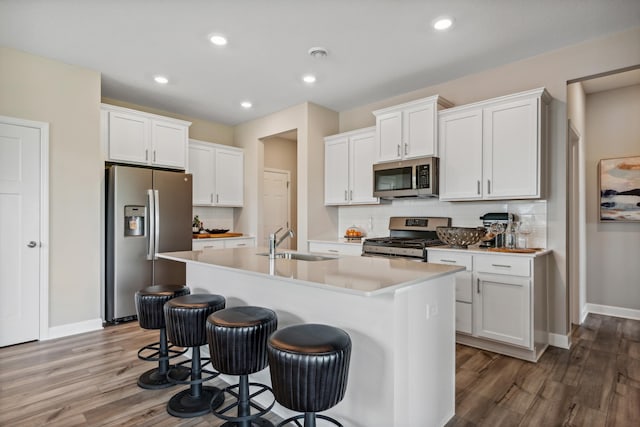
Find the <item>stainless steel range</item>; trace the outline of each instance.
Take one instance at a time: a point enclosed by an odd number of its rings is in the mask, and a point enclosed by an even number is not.
[[[436,227],[441,226],[451,226],[451,218],[441,217],[391,217],[389,223],[390,237],[369,238],[364,240],[362,256],[369,256],[401,257],[414,258],[417,260],[424,260],[426,256],[425,248],[429,247],[446,245],[437,238]]]

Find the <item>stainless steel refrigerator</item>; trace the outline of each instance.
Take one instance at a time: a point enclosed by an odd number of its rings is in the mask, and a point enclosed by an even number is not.
[[[136,291],[148,286],[167,284],[186,284],[185,264],[157,258],[159,252],[191,250],[192,240],[192,175],[180,172],[116,165],[106,167],[106,211],[105,322],[113,322],[131,319],[136,315],[134,296]]]

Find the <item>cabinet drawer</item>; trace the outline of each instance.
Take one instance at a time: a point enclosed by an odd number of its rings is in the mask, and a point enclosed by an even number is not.
[[[482,256],[476,256],[475,263],[475,268],[477,272],[497,274],[502,274],[527,277],[531,276],[531,259],[527,258],[521,258],[510,256],[502,256],[496,255]]]
[[[361,255],[362,251],[362,245],[355,244],[339,243],[308,242],[309,252],[327,253],[337,255],[350,255],[357,256]]]
[[[455,313],[456,331],[468,334],[472,334],[472,304],[468,303],[460,302],[455,302]]]
[[[454,278],[455,280],[455,297],[456,301],[471,303],[472,301],[473,290],[473,286],[472,273],[468,271],[461,271],[463,272],[456,273]]]
[[[193,241],[192,244],[192,249],[195,250],[223,249],[224,247],[224,242],[219,240],[208,240],[206,241]]]
[[[427,253],[427,261],[431,263],[436,263],[452,265],[464,266],[467,271],[472,271],[473,267],[472,260],[472,255],[468,254],[464,254],[446,251],[428,250]]]
[[[245,239],[238,239],[226,240],[224,243],[224,247],[227,248],[249,247],[254,247],[254,239],[252,238],[249,238]]]

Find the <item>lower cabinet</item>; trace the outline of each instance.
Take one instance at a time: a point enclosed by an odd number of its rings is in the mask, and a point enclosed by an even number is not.
[[[466,270],[456,274],[456,342],[536,362],[548,345],[547,294],[547,254],[538,256],[468,253],[445,250],[428,250],[428,262],[465,266]]]
[[[242,247],[255,247],[255,237],[241,237],[239,238],[226,238],[204,239],[197,239],[192,241],[192,250],[200,250],[223,249]]]
[[[308,251],[311,252],[323,253],[337,255],[345,255],[360,256],[362,253],[362,243],[342,242],[338,241],[334,242],[326,241],[308,241]]]

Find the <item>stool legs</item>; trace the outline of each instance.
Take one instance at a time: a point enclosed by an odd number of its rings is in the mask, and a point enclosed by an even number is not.
[[[182,391],[174,395],[167,404],[167,412],[171,415],[183,418],[190,418],[204,415],[210,412],[212,407],[218,408],[224,401],[223,393],[217,387],[203,386],[202,383],[212,377],[202,379],[202,367],[199,347],[193,347],[192,350],[190,388]],[[173,377],[173,374],[169,374],[170,381]],[[177,383],[184,383],[181,380]]]
[[[178,351],[170,350],[169,347],[165,328],[160,328],[160,342],[143,347],[138,353],[139,360],[158,361],[158,367],[149,370],[143,373],[138,379],[137,383],[139,387],[146,389],[160,389],[169,387],[175,384],[167,379],[167,375],[170,366],[169,359],[184,353],[186,351]],[[189,375],[189,370],[181,367],[172,371],[172,376],[177,379],[182,380],[186,379]],[[155,351],[150,357],[144,357],[140,354],[146,350],[151,350]],[[171,351],[172,356],[168,356]]]

